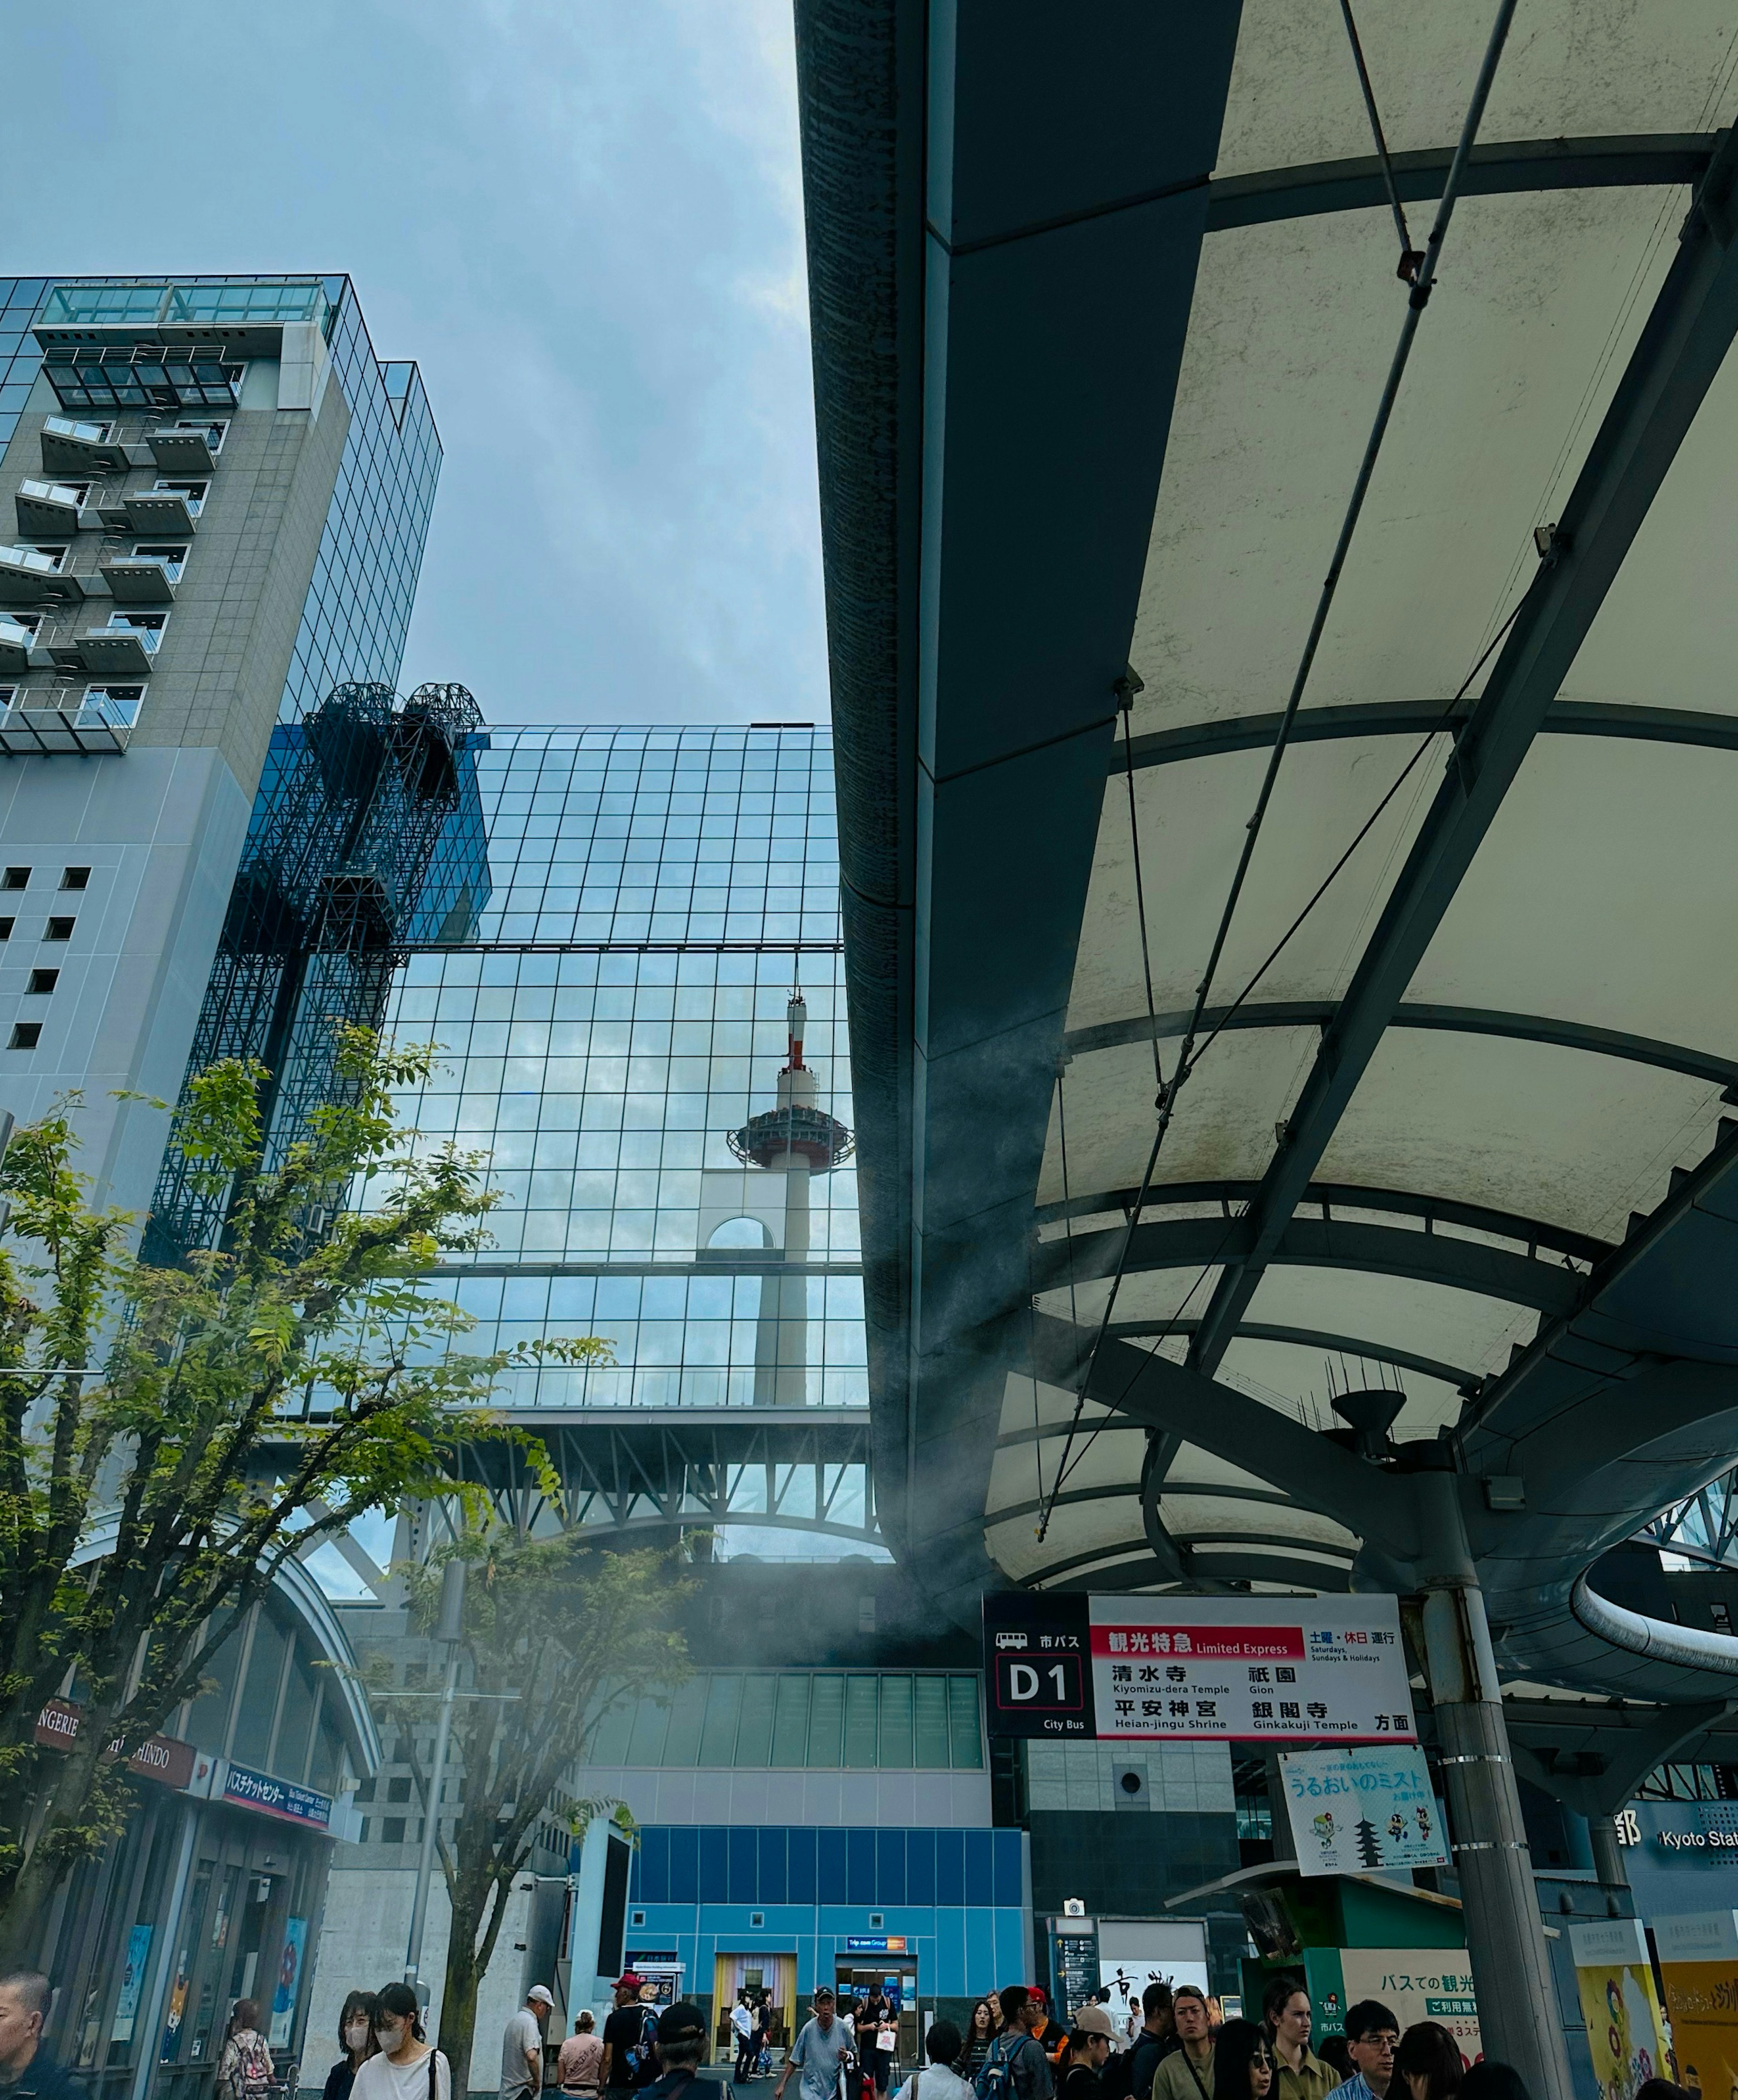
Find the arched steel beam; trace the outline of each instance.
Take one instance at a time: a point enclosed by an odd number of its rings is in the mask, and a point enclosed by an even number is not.
[[[1038,1514],[1047,1509],[1056,1509],[1096,1501],[1136,1497],[1140,1492],[1138,1481],[1123,1482],[1065,1490],[1053,1496],[1037,1498],[1014,1504],[986,1510],[983,1520],[986,1528],[1019,1518]]]
[[[1238,1330],[1239,1338],[1291,1343],[1409,1370],[1466,1392],[1480,1384],[1484,1374],[1357,1336],[1278,1323],[1244,1322]],[[1114,1339],[1145,1339],[1193,1333],[1196,1323],[1193,1319],[1140,1321],[1114,1321],[1107,1331]],[[1031,1426],[1002,1432],[997,1439],[998,1449],[1066,1434],[1066,1423]]]
[[[1738,717],[1705,710],[1669,708],[1653,705],[1558,699],[1546,715],[1541,733],[1685,744],[1715,750],[1738,751]],[[1420,737],[1437,728],[1458,734],[1472,713],[1473,702],[1426,699],[1330,704],[1304,708],[1295,717],[1287,745],[1392,735]],[[1119,774],[1131,763],[1137,770],[1271,747],[1282,717],[1275,712],[1254,715],[1218,717],[1147,732],[1133,739],[1129,757],[1118,748],[1109,770]]]
[[[1612,1243],[1520,1215],[1416,1192],[1349,1185],[1311,1183],[1302,1201],[1321,1207],[1329,1219],[1334,1210],[1373,1211],[1418,1218],[1427,1223],[1450,1224],[1518,1242],[1531,1252],[1540,1246],[1592,1265],[1612,1251]],[[1215,1202],[1224,1207],[1251,1201],[1260,1186],[1255,1181],[1212,1180],[1181,1183],[1156,1182],[1148,1189],[1145,1209]],[[1140,1192],[1132,1189],[1081,1194],[1064,1203],[1039,1207],[1034,1214],[1039,1224],[1120,1210],[1127,1215]]]
[[[1431,1233],[1355,1222],[1290,1218],[1266,1259],[1273,1264],[1351,1269],[1454,1288],[1557,1316],[1571,1308],[1584,1277],[1576,1271],[1476,1242]],[[1254,1220],[1245,1217],[1170,1220],[1136,1226],[1124,1269],[1125,1276],[1176,1268],[1221,1267],[1245,1260],[1252,1244]],[[1040,1244],[1032,1259],[1032,1289],[1039,1292],[1104,1279],[1115,1266],[1124,1235],[1122,1228]]]
[[[1195,1580],[1200,1588],[1211,1590],[1229,1584],[1259,1582],[1286,1585],[1301,1590],[1339,1592],[1349,1586],[1330,1566],[1296,1560],[1283,1554],[1255,1553],[1214,1555],[1214,1566]],[[1132,1557],[1138,1550],[1133,1544],[1107,1550],[1110,1556],[1130,1555],[1113,1567],[1070,1573],[1056,1582],[1048,1570],[1027,1578],[1026,1586],[1052,1588],[1065,1592],[1088,1591],[1110,1595],[1172,1580],[1149,1555],[1141,1560]]]
[[[1468,196],[1597,188],[1692,185],[1701,179],[1716,142],[1714,135],[1692,133],[1527,140],[1474,146],[1462,179],[1462,195]],[[1388,203],[1382,165],[1373,156],[1273,169],[1210,181],[1206,225],[1209,232],[1346,210],[1380,209]],[[1440,147],[1392,156],[1394,184],[1404,202],[1433,200],[1442,193],[1453,149]]]
[[[1405,1003],[1394,1008],[1391,1026],[1506,1038],[1608,1057],[1667,1070],[1730,1089],[1738,1089],[1738,1061],[1661,1040],[1549,1017],[1441,1004]],[[1229,1008],[1206,1008],[1201,1022],[1204,1033],[1221,1026],[1229,1030],[1330,1026],[1339,1008],[1332,1001],[1251,1002],[1231,1012]],[[1180,1038],[1185,1033],[1191,1015],[1181,1011],[1149,1017],[1144,1015],[1071,1032],[1064,1040],[1070,1057],[1147,1040]]]
[[[886,1543],[880,1533],[827,1520],[747,1511],[710,1511],[703,1510],[684,1509],[668,1515],[659,1514],[593,1522],[580,1519],[568,1528],[580,1533],[620,1536],[624,1533],[676,1529],[713,1529],[728,1526],[743,1526],[802,1532],[839,1538],[882,1549]]]
[[[1551,557],[1538,567],[1383,907],[1295,1101],[1250,1214],[1251,1233],[1242,1252],[1221,1271],[1189,1350],[1192,1365],[1209,1374],[1215,1369],[1285,1237],[1295,1210],[1525,760],[1738,333],[1738,245],[1729,239],[1726,193],[1732,175],[1733,143],[1725,135],[1682,227],[1674,257],[1552,532]]]
[[[1483,1374],[1362,1338],[1281,1324],[1245,1321],[1238,1329],[1238,1338],[1293,1343],[1413,1371],[1467,1392],[1478,1386]],[[1108,1331],[1113,1337],[1148,1338],[1193,1333],[1196,1322],[1187,1319],[1171,1321],[1114,1321]]]

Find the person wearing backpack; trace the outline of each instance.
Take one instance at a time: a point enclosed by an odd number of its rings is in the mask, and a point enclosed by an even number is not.
[[[607,2018],[603,2030],[604,2047],[600,2075],[604,2094],[620,2100],[651,2085],[660,2075],[656,2051],[657,2008],[641,2002],[642,1980],[631,1970],[624,1973],[614,1988],[615,2009]]]
[[[948,2022],[937,2022],[929,2029],[924,2043],[927,2066],[910,2076],[898,2090],[895,2100],[973,2100],[973,2088],[951,2067],[963,2053],[964,2044],[959,2028]]]
[[[258,2029],[261,2014],[258,2002],[250,1997],[237,2000],[227,2025],[216,2081],[217,2100],[267,2100],[275,2073],[267,2042]]]
[[[978,2073],[975,2090],[977,2100],[1053,2100],[1055,2084],[1052,2066],[1032,2033],[1043,2012],[1024,1984],[1005,1987],[997,1996],[1004,2023]]]

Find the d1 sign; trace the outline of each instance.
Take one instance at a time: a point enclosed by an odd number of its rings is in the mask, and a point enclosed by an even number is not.
[[[1002,1593],[984,1599],[986,1696],[990,1732],[1002,1736],[1209,1740],[1411,1742],[1416,1735],[1396,1599],[1391,1596],[1236,1598],[1073,1596]]]

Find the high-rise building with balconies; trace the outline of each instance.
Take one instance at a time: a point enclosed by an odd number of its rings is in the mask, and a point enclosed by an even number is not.
[[[84,1162],[100,1198],[142,1213],[152,1199],[166,1134],[163,1112],[116,1091],[175,1099],[214,977],[262,774],[296,772],[305,723],[346,687],[344,721],[390,710],[439,466],[440,446],[416,365],[378,360],[347,277],[312,276],[0,280],[0,1108],[27,1120],[69,1088],[84,1091]]]

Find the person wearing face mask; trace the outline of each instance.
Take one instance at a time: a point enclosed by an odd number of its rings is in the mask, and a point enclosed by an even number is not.
[[[330,2069],[324,2085],[323,2100],[350,2100],[356,2072],[376,2049],[372,2027],[377,2002],[373,1993],[352,1989],[345,2001],[339,2023],[339,2035],[342,2054]]]
[[[415,1992],[400,1981],[387,1984],[377,1995],[372,2027],[377,2052],[366,2059],[355,2071],[351,2100],[452,2100],[451,2070],[444,2054],[428,2045]]]

